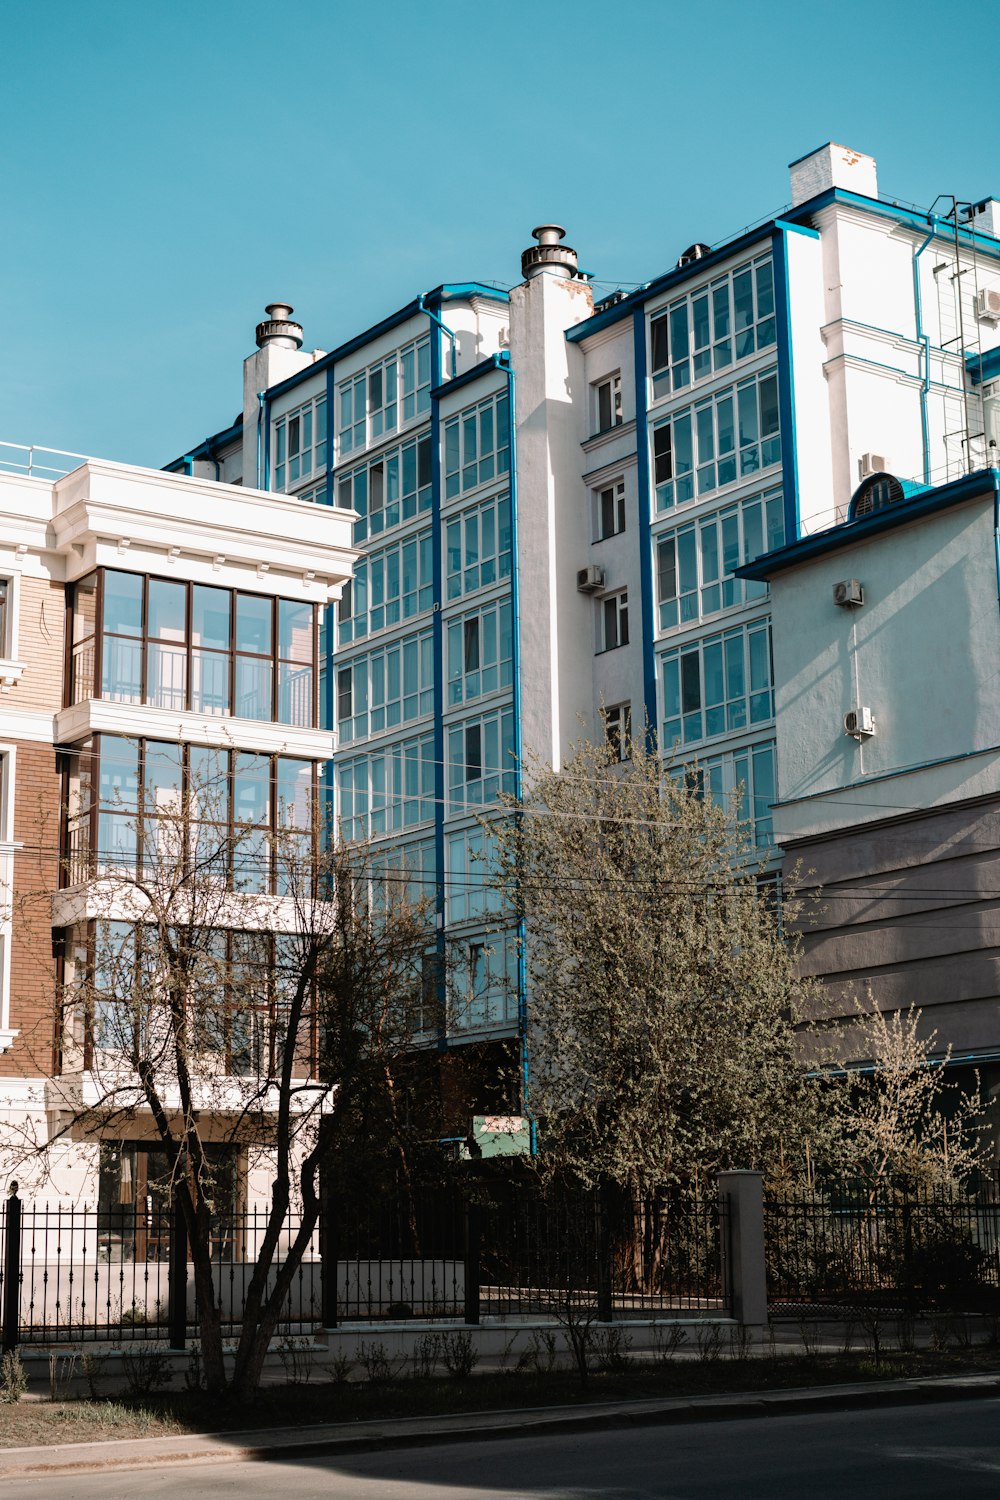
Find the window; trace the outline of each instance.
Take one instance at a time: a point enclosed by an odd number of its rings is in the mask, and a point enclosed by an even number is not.
[[[341,761],[337,768],[337,789],[339,825],[342,839],[356,839],[396,832],[432,818],[434,810],[434,735],[427,735],[371,750],[368,754]]]
[[[654,315],[649,326],[654,399],[676,392],[774,344],[776,336],[773,272],[769,257],[745,265],[718,278]]]
[[[512,662],[513,648],[510,600],[503,600],[485,606],[474,614],[450,621],[447,626],[447,654],[448,704],[455,705],[510,686],[512,682]]]
[[[491,837],[480,826],[448,834],[446,841],[446,922],[450,924],[481,918],[485,915],[493,915],[500,909],[501,895],[491,884],[493,869],[493,845]]]
[[[308,866],[313,849],[316,783],[314,762],[286,756],[269,756],[168,742],[103,735],[79,750],[70,779],[64,845],[67,855],[67,879],[72,885],[95,875],[150,873],[162,863],[190,860],[204,874],[216,869],[219,881],[244,892],[285,893],[292,867]]]
[[[0,658],[11,656],[11,621],[10,617],[11,601],[11,586],[9,580],[0,577]]]
[[[685,745],[770,721],[774,715],[770,628],[767,620],[716,635],[667,652],[662,657],[664,712],[662,743],[665,749],[679,742]]]
[[[598,540],[604,540],[625,531],[625,487],[623,481],[618,481],[613,484],[596,492],[597,527],[596,534]]]
[[[780,462],[781,454],[779,429],[777,375],[772,370],[722,391],[656,425],[653,430],[653,467],[658,511],[689,502]]]
[[[470,489],[506,475],[510,466],[509,401],[506,393],[491,397],[444,423],[444,439],[445,497],[452,498]]]
[[[784,544],[783,496],[779,489],[741,502],[657,538],[656,545],[657,581],[660,630],[665,630],[767,595],[766,585],[735,578],[734,569]]]
[[[451,989],[450,1023],[455,1032],[516,1023],[518,1014],[517,971],[517,940],[515,934],[497,934],[453,946],[451,971],[454,977]]]
[[[277,418],[274,425],[274,487],[280,491],[290,490],[299,482],[324,469],[327,463],[327,402],[324,394]]]
[[[430,411],[430,342],[424,338],[397,350],[338,385],[337,425],[338,451],[341,457],[361,449]]]
[[[616,373],[595,386],[596,398],[597,432],[604,432],[623,423],[622,406],[621,377]]]
[[[601,602],[603,631],[602,638],[602,650],[609,650],[629,644],[628,615],[628,595],[626,589],[605,598]]]
[[[503,709],[474,720],[451,726],[448,731],[449,812],[462,812],[466,806],[483,806],[494,800],[500,791],[514,792],[513,735],[513,715],[511,710]]]
[[[776,798],[775,759],[775,742],[770,742],[746,747],[734,752],[704,759],[701,766],[707,787],[716,803],[728,808],[737,789],[740,793],[736,814],[739,821],[749,823],[751,836],[757,846],[766,846],[772,842],[772,825],[771,808]]]
[[[390,846],[379,846],[373,849],[369,865],[373,908],[377,911],[397,908],[405,902],[414,907],[433,901],[436,893],[436,867],[435,844],[431,838],[414,843],[399,844],[394,841]]]
[[[337,711],[339,739],[342,744],[372,734],[378,734],[433,711],[433,658],[432,631],[427,631],[373,651],[339,668],[337,676]]]
[[[354,541],[359,542],[387,530],[431,508],[431,441],[429,435],[407,443],[348,473],[338,476],[337,489],[339,507],[357,510],[359,518],[354,525]]]
[[[447,522],[446,543],[447,600],[452,600],[511,576],[511,514],[509,494],[501,494]]]
[[[282,1014],[286,972],[298,974],[294,937],[257,932],[188,927],[172,936],[185,947],[191,987],[200,1002],[188,1010],[189,1044],[193,1053],[221,1055],[229,1075],[272,1077],[290,1040]],[[155,971],[165,952],[153,929],[122,922],[93,922],[83,945],[83,967],[90,966],[95,994],[94,1004],[87,1007],[86,1066],[93,1066],[94,1052],[116,1054],[137,1061],[161,1002]],[[309,1072],[315,1053],[315,996],[307,1000],[303,1028],[296,1053],[301,1062],[297,1077]]]
[[[606,741],[618,761],[624,762],[631,758],[631,704],[622,704],[605,708],[603,716]]]
[[[72,586],[72,701],[79,702],[94,695],[96,624],[101,623],[100,697],[114,702],[139,703],[216,717],[227,715],[305,727],[315,726],[316,612],[313,604],[103,569]]]
[[[356,563],[350,588],[345,588],[338,609],[338,642],[342,645],[406,620],[431,607],[433,600],[433,570],[432,533],[428,528],[405,540],[371,553]]]

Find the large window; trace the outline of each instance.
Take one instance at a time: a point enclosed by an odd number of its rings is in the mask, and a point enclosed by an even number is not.
[[[351,582],[345,586],[338,608],[338,640],[341,645],[407,620],[430,608],[433,602],[433,569],[432,532],[427,529],[406,540],[372,553],[357,562]]]
[[[430,408],[430,341],[423,339],[405,346],[338,385],[337,430],[340,457],[360,450],[428,412]]]
[[[656,541],[657,586],[660,630],[666,630],[764,596],[768,592],[765,584],[735,578],[734,569],[784,544],[783,498],[781,491],[771,491],[731,506],[659,536]]]
[[[734,793],[739,793],[736,809],[737,819],[749,825],[750,833],[756,845],[765,846],[772,842],[772,825],[771,808],[776,798],[775,759],[775,743],[771,741],[704,759],[700,764],[705,783],[715,801],[726,808],[731,806]]]
[[[429,510],[432,502],[431,479],[431,439],[426,435],[338,477],[338,504],[343,508],[357,510],[359,518],[354,525],[354,541],[360,542],[414,517],[421,511]]]
[[[337,668],[337,718],[340,743],[345,744],[357,738],[381,733],[433,711],[433,656],[432,631],[427,631],[378,649]]]
[[[447,655],[448,703],[454,706],[511,685],[513,647],[510,600],[500,600],[485,606],[479,610],[447,623]]]
[[[596,521],[595,536],[598,541],[608,539],[625,531],[626,527],[625,502],[625,486],[623,481],[618,481],[595,492],[595,501]]]
[[[340,836],[347,840],[393,833],[431,819],[434,813],[434,735],[426,735],[376,749],[350,760],[341,760],[337,766],[337,790]]]
[[[277,490],[289,490],[324,469],[327,463],[327,401],[325,393],[276,419],[274,426],[274,483]]]
[[[507,394],[491,397],[444,423],[444,443],[445,495],[449,498],[508,474],[510,465],[509,440],[509,403]]]
[[[446,921],[449,925],[482,918],[496,913],[502,905],[502,897],[494,883],[494,847],[492,838],[481,826],[451,832],[446,838]]]
[[[269,756],[169,742],[101,735],[80,748],[71,759],[66,800],[65,863],[69,884],[103,875],[150,876],[166,862],[240,891],[284,894],[307,877],[315,845],[315,763],[287,756]]]
[[[480,807],[492,802],[501,791],[513,794],[515,787],[513,748],[513,714],[508,708],[454,725],[448,728],[449,813],[461,812],[467,807]]]
[[[280,1067],[282,1053],[289,1043],[287,999],[300,973],[299,940],[295,935],[206,928],[183,928],[169,934],[186,967],[187,1042],[192,1055],[221,1057],[229,1075],[269,1077]],[[158,1018],[168,1003],[162,982],[167,947],[152,928],[121,922],[97,921],[74,947],[85,955],[94,993],[86,1011],[85,1066],[94,1067],[97,1053],[138,1063],[150,1034],[159,1030]],[[302,1027],[294,1044],[299,1077],[309,1072],[316,1050],[315,995],[308,995]]]
[[[72,702],[96,695],[115,702],[138,703],[213,716],[229,715],[305,727],[315,726],[316,612],[313,604],[110,570],[103,570],[73,585]],[[96,674],[97,640],[100,644],[100,671]]]
[[[514,1025],[518,1017],[517,968],[517,939],[514,933],[502,933],[454,943],[451,949],[451,973],[449,1019],[451,1029],[455,1031],[479,1030],[490,1027]]]
[[[505,493],[467,510],[447,523],[446,540],[447,599],[452,600],[493,584],[511,574],[511,516],[510,495]]]
[[[654,399],[685,388],[775,343],[776,333],[772,262],[766,257],[727,273],[655,314],[650,323],[651,367]]]
[[[653,462],[657,510],[664,510],[700,498],[777,463],[781,459],[776,372],[771,371],[728,388],[656,424],[653,430]]]
[[[664,653],[661,658],[664,696],[663,747],[667,752],[676,742],[686,745],[770,721],[773,717],[773,681],[771,659],[770,624],[766,620],[718,634]]]

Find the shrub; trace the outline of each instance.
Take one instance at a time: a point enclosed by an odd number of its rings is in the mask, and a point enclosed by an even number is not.
[[[13,1349],[5,1353],[0,1361],[0,1402],[8,1404],[16,1404],[27,1390],[28,1384],[27,1375],[18,1351]]]

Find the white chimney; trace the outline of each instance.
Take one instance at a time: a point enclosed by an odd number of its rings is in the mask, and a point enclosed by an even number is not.
[[[790,164],[792,204],[795,208],[833,187],[871,198],[877,198],[876,160],[872,157],[850,148],[831,143],[827,144]]]

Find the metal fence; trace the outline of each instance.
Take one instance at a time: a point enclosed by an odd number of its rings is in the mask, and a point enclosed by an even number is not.
[[[892,1186],[869,1192],[857,1187],[834,1186],[812,1194],[772,1198],[765,1203],[765,1239],[770,1316],[848,1317],[869,1309],[912,1314],[939,1308],[973,1313],[1000,1310],[1000,1201],[989,1187],[975,1194]]]
[[[25,1205],[10,1197],[0,1208],[0,1230],[4,1247],[0,1284],[4,1344],[100,1341],[128,1342],[162,1337],[178,1348],[198,1331],[198,1311],[182,1217],[167,1206],[129,1204],[106,1210],[57,1205]],[[241,1322],[246,1292],[268,1220],[264,1209],[229,1216],[213,1224],[210,1247],[216,1298],[223,1324],[234,1327]],[[288,1334],[310,1329],[321,1321],[322,1295],[318,1232],[296,1271],[282,1308],[278,1330]],[[268,1284],[272,1286],[301,1221],[290,1213],[282,1230]]]
[[[482,1317],[553,1316],[569,1305],[588,1305],[604,1320],[667,1315],[726,1316],[731,1302],[722,1283],[727,1215],[717,1202],[654,1196],[639,1202],[601,1198],[547,1198],[525,1187],[512,1187],[470,1200],[454,1192],[412,1198],[387,1194],[362,1205],[331,1204],[322,1217],[284,1300],[278,1332],[299,1335],[343,1322],[433,1318],[478,1323]],[[20,1203],[15,1197],[0,1206],[0,1237],[5,1247],[0,1284],[4,1344],[165,1339],[175,1348],[198,1335],[198,1311],[183,1219],[168,1207],[130,1204],[106,1210]],[[266,1209],[222,1217],[213,1226],[210,1243],[216,1299],[224,1326],[237,1327],[267,1223]],[[272,1285],[301,1221],[288,1215],[268,1282]]]

